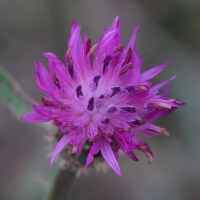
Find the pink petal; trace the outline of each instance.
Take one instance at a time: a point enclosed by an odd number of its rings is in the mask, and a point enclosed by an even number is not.
[[[57,89],[56,85],[53,83],[49,73],[41,63],[39,60],[36,64],[35,62],[36,68],[36,76],[37,74],[36,79],[37,85],[41,91],[49,96],[51,96]]]
[[[117,16],[114,20],[110,29],[111,32],[112,30],[120,28],[120,18]]]
[[[166,65],[167,65],[168,61],[163,64],[159,66],[153,68],[147,71],[142,74],[141,73],[140,82],[143,82],[150,79],[154,77],[163,70]]]
[[[168,83],[176,77],[177,73],[173,76],[173,77],[168,80],[158,84],[154,86],[150,89],[150,93],[152,93],[156,91],[157,90],[158,90]]]
[[[64,135],[58,143],[55,149],[51,158],[51,166],[52,166],[54,161],[57,156],[62,150],[70,141],[72,136],[72,132],[71,134],[69,133],[68,135]]]
[[[65,66],[54,54],[50,53],[40,53],[44,56],[48,58],[49,63],[48,65],[51,71],[54,70],[56,74],[56,75],[62,82],[66,82],[68,78],[67,75],[67,68]]]
[[[102,53],[105,49],[109,42],[113,39],[115,35],[119,32],[120,28],[117,28],[117,29],[110,31],[106,34],[103,36],[102,37],[99,42],[99,44],[97,50],[97,55],[100,62],[100,60],[99,55],[100,57]]]
[[[165,91],[159,98],[162,98],[166,96],[170,90],[172,86],[171,86],[167,87],[167,89]]]
[[[46,117],[42,117],[36,113],[35,112],[33,113],[28,114],[25,116],[21,116],[20,119],[21,120],[32,122],[39,123],[43,122],[47,122],[51,120],[50,118]]]
[[[96,142],[94,142],[90,150],[86,163],[85,167],[86,169],[93,160],[94,156],[95,155],[100,151],[101,147],[100,143],[100,139]]]
[[[143,119],[150,123],[158,119],[159,118],[163,117],[167,115],[168,115],[174,111],[177,107],[173,107],[170,109],[162,108],[158,108],[155,110],[151,112],[146,114],[142,119]]]
[[[101,139],[101,151],[102,155],[106,161],[110,166],[117,174],[123,178],[123,176],[119,167],[118,163],[112,150],[110,145],[106,140],[106,138],[105,140],[103,136]]]
[[[139,160],[132,151],[125,153],[133,160],[137,162],[139,162]]]
[[[128,45],[126,49],[125,54],[126,56],[126,53],[130,47],[133,51],[135,45],[137,33],[140,26],[137,26],[134,31]]]

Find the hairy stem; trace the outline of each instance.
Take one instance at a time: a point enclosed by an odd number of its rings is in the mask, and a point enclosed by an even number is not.
[[[48,196],[47,200],[66,200],[68,197],[70,193],[71,188],[75,179],[75,177],[76,171],[66,170],[60,170],[58,174],[54,183],[54,185],[50,192],[49,196]]]

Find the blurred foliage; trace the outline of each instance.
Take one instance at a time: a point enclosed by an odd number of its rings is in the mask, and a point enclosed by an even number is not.
[[[10,109],[12,114],[19,119],[21,115],[25,115],[31,112],[32,112],[32,108],[25,102],[26,94],[22,91],[20,86],[18,84],[5,70],[0,67],[0,101],[3,103],[8,105]],[[28,96],[27,98],[29,98]]]

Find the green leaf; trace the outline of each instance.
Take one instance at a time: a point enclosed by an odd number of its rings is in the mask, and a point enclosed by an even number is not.
[[[0,102],[6,104],[10,109],[12,114],[19,119],[21,115],[25,115],[31,112],[33,112],[33,110],[30,104],[31,102],[34,103],[35,101],[30,98],[23,90],[19,84],[12,78],[10,74],[0,67]]]

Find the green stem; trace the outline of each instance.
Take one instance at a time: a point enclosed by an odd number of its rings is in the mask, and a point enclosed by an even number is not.
[[[64,170],[60,170],[58,174],[54,183],[54,184],[53,188],[52,188],[48,198],[46,199],[49,200],[66,200],[70,193],[71,188],[75,179],[75,177],[76,171]]]

